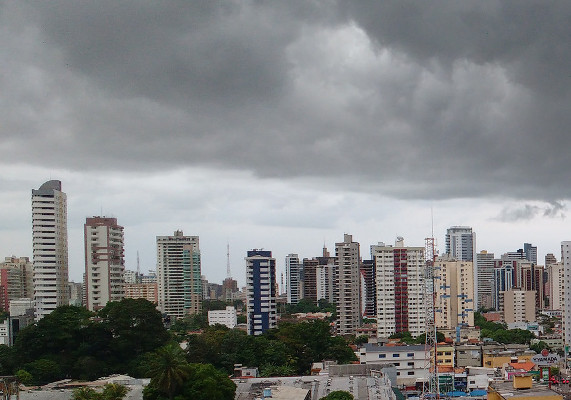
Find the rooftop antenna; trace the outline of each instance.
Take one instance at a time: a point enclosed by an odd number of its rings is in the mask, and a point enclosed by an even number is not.
[[[229,251],[229,244],[227,241],[227,278],[231,278],[230,258]]]
[[[140,276],[140,265],[139,252],[137,249],[137,272],[136,270],[137,277]]]

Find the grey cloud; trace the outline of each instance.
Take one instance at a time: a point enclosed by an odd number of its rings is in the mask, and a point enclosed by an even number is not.
[[[569,80],[569,19],[571,5],[567,2],[425,2],[417,1],[353,2],[335,1],[268,2],[84,2],[58,1],[30,3],[4,2],[0,14],[0,55],[6,68],[0,78],[0,147],[8,162],[22,162],[59,168],[139,171],[195,166],[252,171],[257,177],[318,178],[322,185],[387,194],[394,197],[436,199],[498,195],[542,200],[571,198],[568,128],[571,124]],[[552,206],[545,216],[563,212]]]
[[[520,207],[504,207],[495,219],[504,222],[513,222],[521,220],[530,220],[536,217],[541,216],[547,218],[565,218],[566,205],[562,202],[552,201],[542,206],[527,204]]]

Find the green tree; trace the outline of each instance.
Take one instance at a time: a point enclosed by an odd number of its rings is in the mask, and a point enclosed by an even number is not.
[[[539,354],[544,349],[546,349],[551,350],[549,346],[546,342],[542,341],[540,341],[531,345],[530,344],[530,349],[534,351]]]
[[[102,321],[103,326],[113,335],[109,345],[114,355],[119,361],[121,366],[115,368],[125,370],[130,361],[147,352],[153,351],[166,344],[169,339],[169,335],[163,324],[162,317],[156,308],[154,304],[144,299],[133,299],[127,298],[117,302],[109,302],[98,314]]]
[[[192,371],[189,380],[186,381],[182,391],[182,398],[186,399],[201,400],[209,400],[213,399],[222,400],[232,400],[235,398],[236,386],[227,375],[217,370],[210,364],[191,364]]]
[[[94,390],[93,388],[89,387],[81,387],[73,390],[71,399],[74,400],[100,400],[101,398],[101,394]]]
[[[350,393],[346,391],[333,391],[326,396],[321,398],[320,400],[353,400],[354,396]]]
[[[27,371],[23,369],[19,369],[15,374],[19,382],[24,384],[25,385],[29,385],[33,383],[33,376]]]
[[[130,389],[123,385],[115,383],[109,383],[104,386],[101,398],[104,400],[122,400],[126,396]]]
[[[58,380],[63,378],[64,376],[58,363],[52,360],[43,358],[31,362],[24,365],[24,369],[32,375],[33,379],[33,383],[40,384],[44,384]]]
[[[172,343],[159,349],[153,353],[152,360],[148,366],[148,374],[151,378],[150,386],[167,395],[169,399],[173,399],[175,394],[182,386],[184,382],[189,376],[191,372],[190,367],[185,358],[185,354],[178,344]]]

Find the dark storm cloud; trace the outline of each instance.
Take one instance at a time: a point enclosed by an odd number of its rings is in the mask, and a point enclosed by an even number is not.
[[[187,164],[251,170],[258,176],[327,178],[324,182],[356,190],[381,192],[395,197],[442,198],[501,196],[548,200],[571,197],[569,174],[570,119],[570,2],[505,2],[343,1],[233,2],[211,1],[183,2],[50,1],[33,3],[5,2],[0,13],[3,73],[0,77],[1,148],[8,160],[79,169],[149,169]]]

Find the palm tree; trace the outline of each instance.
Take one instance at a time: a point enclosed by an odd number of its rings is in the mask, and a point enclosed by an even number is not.
[[[104,386],[102,394],[102,400],[122,400],[126,395],[130,389],[123,385],[115,383],[109,383]]]
[[[177,390],[191,374],[191,368],[186,359],[183,351],[178,344],[169,344],[155,351],[154,355],[149,363],[148,370],[148,374],[151,378],[151,384],[160,391],[167,394],[171,400],[173,399]]]
[[[101,395],[94,390],[93,388],[89,387],[79,387],[81,388],[74,389],[73,392],[72,396],[72,400],[95,400],[99,399]]]

